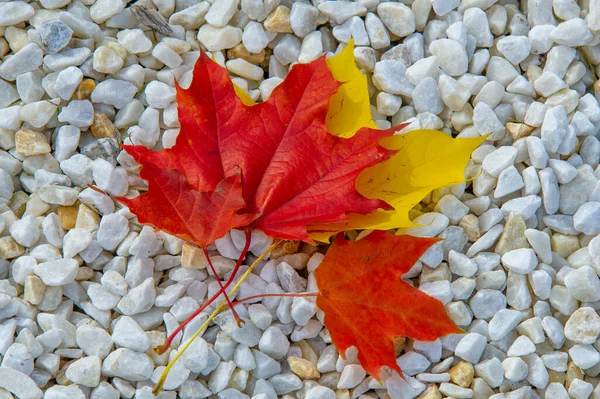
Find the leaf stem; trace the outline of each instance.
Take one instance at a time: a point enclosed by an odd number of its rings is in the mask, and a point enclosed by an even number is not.
[[[220,313],[226,302],[224,299],[221,302],[202,325],[198,329],[184,344],[178,351],[177,353],[164,369],[158,381],[153,389],[153,395],[157,396],[160,392],[172,367],[188,348],[194,340],[196,338],[204,331],[216,315]],[[243,282],[257,265],[282,241],[280,240],[275,242],[254,261],[234,286],[230,292],[232,294],[236,292]]]
[[[239,269],[248,251],[250,244],[251,230],[246,230],[246,243],[227,282],[210,298],[199,308],[195,311],[176,328],[162,345],[154,349],[158,354],[164,353],[170,346],[176,336],[186,325],[211,304],[232,284]]]
[[[214,276],[220,287],[220,289],[225,297],[228,305],[231,310],[237,324],[239,328],[243,322],[235,310],[227,292],[213,264],[208,252],[207,248],[202,248],[205,257]],[[248,237],[246,241],[249,241]]]
[[[319,294],[316,292],[310,292],[308,293],[291,293],[269,294],[261,294],[248,297],[244,298],[234,301],[232,305],[236,306],[250,300],[267,297],[308,297],[313,296],[311,297],[315,297]]]

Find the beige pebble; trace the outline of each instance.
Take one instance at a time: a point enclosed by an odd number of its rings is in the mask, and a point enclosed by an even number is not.
[[[75,228],[82,228],[92,232],[98,229],[100,221],[100,216],[94,211],[84,204],[80,204],[79,206],[75,224]]]
[[[85,281],[90,279],[94,276],[94,272],[92,268],[86,266],[82,266],[78,268],[77,273],[76,280],[79,281]]]
[[[121,69],[124,63],[122,58],[111,48],[107,46],[99,46],[95,51],[93,57],[93,67],[96,71],[104,73],[111,74],[115,73]]]
[[[79,85],[74,94],[74,99],[79,100],[83,100],[88,99],[91,94],[95,88],[96,85],[93,79],[84,79]]]
[[[524,233],[527,227],[521,216],[513,212],[511,212],[508,217],[502,234],[495,249],[495,252],[502,256],[507,252],[518,249],[530,247]]]
[[[521,138],[529,136],[535,129],[534,127],[527,125],[523,123],[514,123],[510,122],[506,124],[506,129],[509,134],[513,139],[515,141]]]
[[[266,30],[271,32],[286,33],[293,33],[290,24],[290,9],[282,5],[280,5],[270,14],[264,22],[264,26]]]
[[[464,388],[469,387],[473,379],[474,375],[474,368],[472,364],[466,361],[461,361],[458,363],[449,370],[451,381],[460,386]]]
[[[45,136],[42,133],[27,129],[21,129],[16,134],[16,148],[19,153],[24,156],[30,156],[50,153],[51,148],[47,141]]]
[[[271,259],[277,259],[283,256],[297,253],[300,247],[300,241],[285,241],[281,243],[271,251]]]
[[[181,263],[184,268],[191,269],[203,269],[207,267],[208,263],[203,252],[201,248],[191,245],[187,243],[184,243],[182,248]]]
[[[46,286],[38,276],[30,275],[25,278],[24,287],[24,299],[28,302],[33,305],[37,305],[41,303],[44,297],[44,294],[46,290]]]
[[[441,392],[440,394],[438,387],[435,385],[433,385],[425,391],[420,397],[419,395],[419,399],[441,399],[442,397]]]
[[[259,64],[263,62],[265,58],[266,53],[264,49],[258,53],[250,53],[243,44],[242,42],[231,49],[227,50],[228,59],[232,59],[239,58],[243,59],[253,64]]]
[[[297,270],[300,270],[305,268],[310,258],[307,254],[301,253],[297,253],[295,254],[285,255],[277,259],[281,262],[287,263]]]
[[[348,389],[341,389],[335,391],[336,397],[336,399],[350,399],[350,393]]]
[[[78,212],[79,204],[75,203],[74,205],[68,206],[59,206],[57,212],[61,225],[64,230],[69,230],[75,227]]]
[[[584,374],[582,370],[571,361],[570,361],[567,368],[566,375],[565,385],[568,390],[572,382],[576,379],[584,380]]]
[[[302,353],[302,358],[307,360],[309,361],[315,366],[317,365],[318,357],[316,353],[308,343],[304,340],[297,342],[294,345],[298,346],[301,349]]]
[[[315,366],[309,360],[297,357],[292,356],[287,359],[288,364],[289,364],[292,371],[294,373],[304,380],[315,380],[320,378],[321,376]]]
[[[118,130],[109,118],[104,113],[98,112],[94,112],[94,116],[92,124],[90,127],[93,135],[98,138],[120,138],[120,134]]]
[[[458,226],[463,228],[470,242],[474,242],[479,239],[481,235],[477,216],[471,214],[467,214],[461,219]]]
[[[0,237],[0,259],[5,259],[7,260],[15,258],[19,256],[24,253],[24,248],[14,241],[13,237]]]
[[[562,257],[566,259],[574,252],[580,249],[579,241],[577,236],[566,235],[557,233],[554,233],[551,238],[551,242],[552,250]]]

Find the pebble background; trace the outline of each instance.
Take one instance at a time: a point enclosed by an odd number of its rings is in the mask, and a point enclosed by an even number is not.
[[[177,346],[191,335],[209,313],[202,313],[175,341],[172,352],[157,356],[152,350],[219,287],[198,250],[166,234],[139,225],[128,210],[87,186],[91,183],[114,196],[132,195],[144,187],[135,162],[118,148],[121,140],[157,149],[173,146],[178,132],[174,80],[187,87],[200,48],[207,50],[256,101],[266,100],[294,63],[305,63],[340,49],[354,36],[356,61],[369,77],[374,118],[381,128],[409,120],[408,130],[430,127],[464,138],[490,134],[488,141],[474,152],[466,174],[474,180],[433,192],[411,214],[423,227],[411,229],[413,235],[445,238],[427,252],[408,275],[406,280],[443,302],[451,318],[467,332],[430,343],[400,339],[395,348],[406,379],[393,375],[382,385],[365,374],[353,352],[339,358],[311,297],[266,298],[237,308],[246,323],[238,330],[229,312],[220,315],[171,372],[160,398],[278,399],[473,398],[516,399],[539,398],[600,398],[600,277],[600,105],[600,0],[403,0],[399,2],[256,0],[138,0],[134,5],[117,0],[0,1],[0,398],[99,399],[152,398],[151,390]],[[316,291],[313,273],[324,256],[314,247],[289,243],[272,254],[243,285],[238,297],[267,293]],[[220,277],[227,278],[243,245],[243,233],[233,230],[210,250]],[[255,231],[248,263],[272,243],[267,237]]]

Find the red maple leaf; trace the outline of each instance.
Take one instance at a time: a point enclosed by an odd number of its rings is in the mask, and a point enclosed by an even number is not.
[[[316,304],[325,314],[324,322],[338,351],[343,355],[349,347],[356,346],[360,363],[364,369],[378,380],[381,366],[387,366],[401,373],[394,355],[394,338],[400,336],[423,341],[431,341],[448,334],[462,332],[448,317],[442,303],[403,281],[402,277],[437,239],[392,235],[383,231],[375,231],[359,241],[347,241],[340,232],[315,273],[319,291]]]
[[[172,148],[154,152],[142,146],[123,146],[142,166],[142,178],[152,179],[148,192],[132,199],[122,200],[145,222],[202,246],[209,244],[232,228],[249,225],[275,238],[312,242],[306,227],[309,223],[345,221],[347,212],[366,214],[379,208],[390,209],[384,201],[364,198],[355,190],[355,179],[362,170],[387,158],[394,153],[377,145],[380,139],[390,135],[397,129],[380,130],[364,128],[351,138],[339,138],[328,133],[325,121],[330,99],[340,85],[332,76],[323,57],[311,63],[294,66],[283,83],[275,89],[268,101],[251,106],[244,105],[235,93],[233,85],[225,70],[202,52],[194,68],[192,84],[188,89],[177,87],[178,112],[181,128],[176,143]],[[230,178],[241,172],[241,199],[231,198],[237,190]],[[229,196],[211,194],[225,180]],[[193,213],[193,222],[181,206]],[[156,172],[161,178],[151,177]],[[188,199],[196,202],[184,204]]]

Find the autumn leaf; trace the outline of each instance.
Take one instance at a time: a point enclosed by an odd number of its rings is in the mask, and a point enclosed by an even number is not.
[[[215,232],[199,237],[182,219],[176,202],[163,200],[180,194],[172,188],[179,187],[185,192],[212,193],[220,182],[241,172],[242,195],[245,205],[238,213],[257,216],[249,227],[258,229],[275,238],[312,242],[307,231],[307,224],[318,222],[338,222],[346,220],[349,212],[365,214],[380,208],[390,208],[383,200],[365,198],[355,189],[355,181],[362,170],[390,157],[394,153],[378,145],[380,139],[392,135],[395,129],[381,130],[364,128],[351,138],[336,137],[328,132],[326,118],[331,98],[342,84],[335,80],[323,57],[309,64],[297,65],[292,68],[285,81],[274,90],[268,101],[249,106],[238,97],[226,70],[202,53],[195,66],[191,86],[187,89],[176,86],[180,132],[173,148],[153,152],[141,146],[123,146],[143,167],[173,172],[162,174],[142,197],[146,207],[153,207],[154,211],[146,214],[146,222],[166,231],[194,237],[194,243],[204,245],[215,237]],[[231,217],[230,210],[212,215],[213,220],[218,215],[226,215],[228,219],[216,223],[231,228],[241,220]],[[179,175],[183,175],[187,188],[182,188]]]
[[[334,78],[342,84],[338,90],[331,98],[326,123],[330,133],[342,137],[350,137],[363,127],[376,128],[372,115],[366,75],[359,70],[356,64],[354,54],[354,41],[350,40],[343,50],[336,55],[326,60],[327,64],[331,71]]]
[[[148,181],[148,192],[132,199],[121,197],[115,198],[129,207],[130,211],[136,214],[140,223],[160,224],[162,229],[182,239],[205,247],[227,233],[230,229],[247,225],[255,219],[256,215],[240,215],[236,213],[245,206],[242,196],[241,175],[238,173],[226,178],[218,184],[213,192],[199,192],[191,189],[181,174],[174,170],[157,168],[154,164],[148,163],[142,169],[140,174],[142,178]],[[135,147],[130,149],[132,155],[136,158]],[[159,208],[156,204],[163,204]]]
[[[465,181],[464,170],[470,158],[471,152],[482,143],[486,137],[456,139],[442,132],[431,130],[416,130],[382,139],[380,144],[388,149],[397,151],[395,155],[385,161],[364,170],[359,176],[356,182],[357,191],[368,198],[380,199],[393,206],[394,210],[382,210],[366,215],[351,214],[347,222],[332,224],[315,224],[311,226],[313,237],[318,240],[325,240],[334,233],[350,229],[370,229],[387,230],[414,226],[408,215],[409,211],[433,190]]]
[[[414,264],[428,248],[438,240],[434,238],[417,238],[409,236],[395,236],[382,231],[375,231],[359,241],[347,241],[341,233],[337,236],[321,264],[314,272],[319,290],[316,305],[325,313],[324,322],[339,353],[343,355],[349,347],[354,346],[358,349],[358,358],[363,368],[378,380],[381,366],[387,366],[400,373],[400,369],[396,362],[393,341],[395,337],[403,336],[422,341],[431,341],[448,334],[462,332],[448,317],[441,302],[429,296],[402,280],[402,275],[409,271]]]
[[[350,137],[363,127],[376,128],[372,115],[366,75],[356,65],[354,54],[354,41],[352,38],[347,45],[337,54],[326,60],[328,66],[335,80],[342,84],[331,98],[326,118],[326,123],[329,133],[341,137]],[[235,86],[236,93],[243,103],[251,106],[255,103],[242,88]]]

